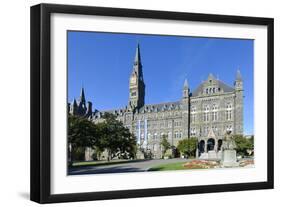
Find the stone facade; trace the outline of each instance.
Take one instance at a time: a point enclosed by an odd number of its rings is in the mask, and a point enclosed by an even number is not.
[[[107,111],[92,110],[92,103],[86,101],[83,87],[78,102],[74,99],[72,103],[68,105],[69,113],[87,117],[94,122],[98,122],[102,121],[102,115],[106,112],[112,113],[116,115],[118,120],[122,121],[125,126],[129,128],[131,132],[135,134],[138,143],[142,148],[151,152],[154,158],[158,158],[162,157],[160,144],[162,136],[166,136],[172,146],[177,146],[178,141],[185,138],[196,137],[198,140],[198,147],[197,156],[204,157],[208,151],[219,152],[221,149],[222,139],[228,130],[233,134],[243,134],[243,83],[241,75],[239,71],[237,72],[233,87],[226,84],[222,81],[215,78],[212,74],[194,90],[191,93],[187,80],[185,80],[182,90],[182,97],[177,102],[171,102],[155,104],[145,104],[145,85],[143,75],[139,44],[136,50],[132,73],[129,80],[129,98],[127,106],[115,110]]]

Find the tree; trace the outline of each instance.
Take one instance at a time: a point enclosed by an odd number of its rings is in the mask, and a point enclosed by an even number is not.
[[[244,156],[248,154],[247,150],[253,150],[254,148],[254,140],[253,135],[251,138],[247,138],[241,135],[233,135],[233,139],[234,139],[237,146],[236,150],[238,155]]]
[[[95,124],[83,117],[73,116],[75,115],[69,115],[68,118],[68,134],[69,154],[69,163],[71,166],[76,152],[82,153],[86,147],[91,147],[96,144],[97,138],[97,131],[95,125]]]
[[[181,140],[180,140],[177,146],[178,149],[183,155],[188,157],[195,156],[197,145],[197,138],[192,138],[186,139],[188,138]]]
[[[97,124],[97,128],[99,132],[100,136],[98,140],[97,144],[101,150],[106,150],[108,154],[108,162],[112,159],[117,156],[120,158],[134,158],[136,153],[136,141],[135,137],[131,134],[128,128],[124,127],[122,122],[117,120],[115,115],[109,113],[105,113],[103,117],[105,121]]]
[[[163,155],[164,156],[167,150],[171,148],[171,146],[167,139],[167,135],[163,135],[163,136],[160,143],[162,147],[162,151]]]

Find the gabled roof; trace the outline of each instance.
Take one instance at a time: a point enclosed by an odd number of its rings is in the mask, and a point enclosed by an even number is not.
[[[219,80],[215,80],[218,82],[218,87],[224,92],[233,92],[235,89],[234,88]],[[192,96],[198,96],[203,93],[203,90],[205,82],[201,83],[192,93]]]

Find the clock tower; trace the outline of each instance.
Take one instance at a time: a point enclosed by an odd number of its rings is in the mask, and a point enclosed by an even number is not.
[[[132,75],[131,73],[129,84],[129,107],[131,107],[133,109],[137,108],[141,108],[144,105],[145,101],[145,86],[143,78],[142,67],[141,61],[140,50],[139,44],[138,43],[136,50],[135,58],[134,61]]]

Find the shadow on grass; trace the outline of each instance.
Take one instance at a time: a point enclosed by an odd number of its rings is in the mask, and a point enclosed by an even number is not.
[[[118,164],[130,163],[143,162],[152,160],[150,159],[145,159],[141,160],[142,159],[138,160],[130,160],[114,161],[108,161],[110,162],[104,161],[102,161],[98,162],[100,161],[95,162],[91,161],[87,162],[81,162],[81,164],[75,164],[74,162],[74,165],[68,168],[70,168],[70,169],[91,167],[98,166],[106,166]]]
[[[145,171],[138,168],[125,166],[111,166],[113,167],[105,168],[88,168],[90,169],[81,168],[73,170],[69,170],[68,173],[68,175],[82,175],[95,174],[99,174],[116,173],[120,173],[137,172],[141,172]]]

